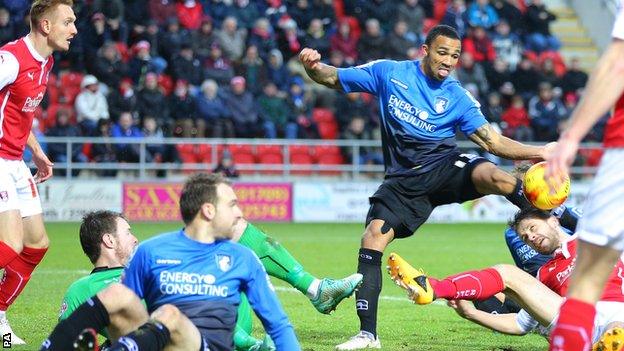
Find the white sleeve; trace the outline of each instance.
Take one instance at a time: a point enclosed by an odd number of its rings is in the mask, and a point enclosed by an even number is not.
[[[615,38],[624,40],[624,1],[620,0],[618,3],[618,8],[616,18],[612,32],[612,37]]]
[[[4,87],[12,83],[16,80],[19,70],[19,65],[18,61],[15,56],[11,53],[7,51],[0,51],[0,90],[4,89]]]
[[[524,334],[528,333],[533,330],[539,325],[538,321],[533,318],[528,312],[523,309],[522,309],[517,313],[516,317],[516,321],[519,328]]]

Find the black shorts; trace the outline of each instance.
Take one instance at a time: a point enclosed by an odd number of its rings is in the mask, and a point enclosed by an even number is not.
[[[411,236],[427,219],[436,206],[453,203],[459,203],[478,198],[484,196],[477,192],[471,178],[472,171],[479,164],[490,161],[482,157],[471,154],[458,154],[450,157],[437,167],[425,173],[412,176],[386,178],[369,201],[371,205],[367,217],[366,226],[374,219],[381,219],[385,221],[388,229],[392,228],[397,239]]]

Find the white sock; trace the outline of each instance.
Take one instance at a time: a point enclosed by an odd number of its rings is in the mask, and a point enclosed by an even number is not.
[[[310,285],[307,290],[306,295],[308,298],[313,299],[317,297],[318,296],[321,280],[315,278],[313,282]]]
[[[0,320],[6,318],[6,311],[0,311]]]

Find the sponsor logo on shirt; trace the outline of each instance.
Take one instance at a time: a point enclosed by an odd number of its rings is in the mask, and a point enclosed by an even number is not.
[[[27,97],[24,105],[22,109],[23,112],[34,112],[43,99],[44,94],[45,93],[41,92],[35,97]]]
[[[438,113],[443,113],[446,109],[448,105],[449,100],[447,98],[443,97],[436,97],[434,101],[434,110]]]
[[[404,83],[394,78],[391,78],[390,81],[396,85],[406,90],[408,89],[408,86]]]
[[[562,271],[556,274],[556,278],[557,280],[560,284],[567,280],[571,274],[573,269],[574,269],[575,263],[576,258],[574,258],[568,267],[567,267]]]
[[[183,272],[172,272],[164,270],[159,275],[159,287],[162,294],[169,295],[203,295],[217,297],[228,297],[228,286],[215,284],[216,280],[215,276],[211,274],[206,274]]]
[[[419,129],[432,133],[436,131],[436,125],[426,122],[426,121],[430,114],[426,110],[416,107],[392,94],[391,93],[388,103],[388,110],[390,114],[397,119],[406,122]]]
[[[156,260],[157,265],[158,264],[167,265],[177,265],[182,263],[182,261],[178,259],[172,259],[160,258]]]

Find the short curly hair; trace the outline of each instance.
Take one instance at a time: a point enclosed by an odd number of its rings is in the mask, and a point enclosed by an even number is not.
[[[62,5],[73,6],[73,0],[34,0],[31,6],[30,12],[30,16],[31,28],[38,24],[45,14],[49,11],[56,8],[58,5]]]

